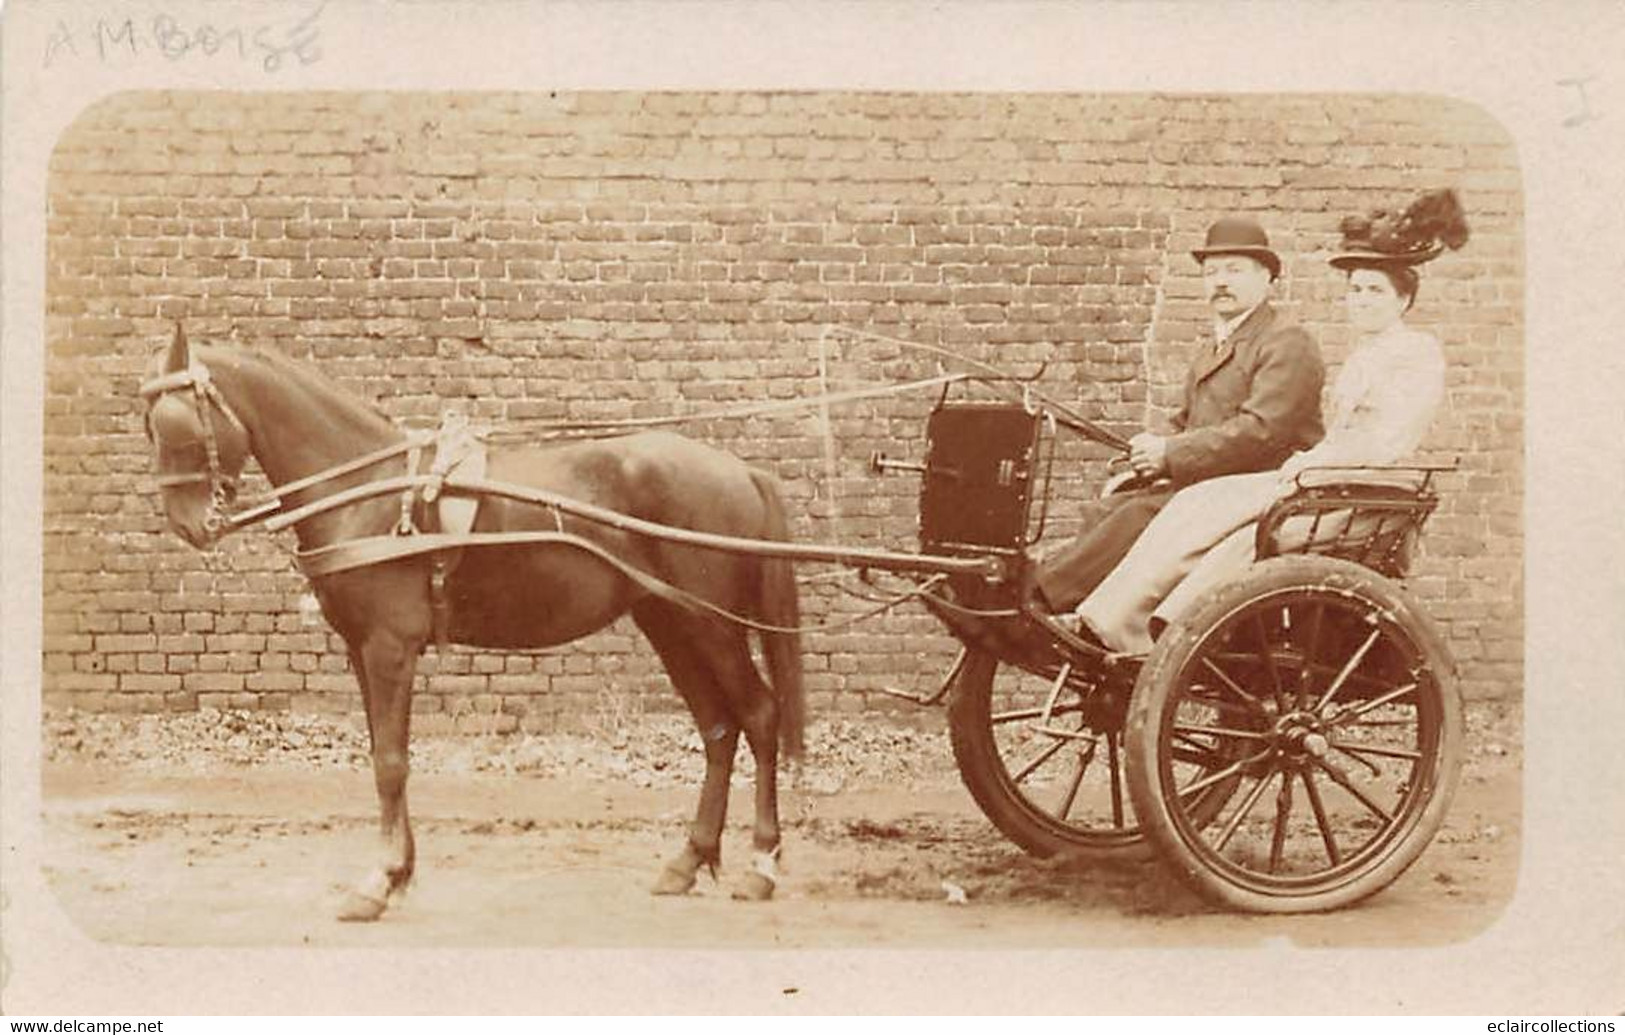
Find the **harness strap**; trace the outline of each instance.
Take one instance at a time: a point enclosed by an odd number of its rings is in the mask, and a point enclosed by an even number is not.
[[[163,374],[148,380],[138,387],[138,394],[147,400],[182,388],[193,387],[200,376],[206,381],[208,379],[207,368],[195,362],[187,368]]]
[[[413,519],[417,493],[415,484],[403,490],[400,497],[400,516],[394,533],[401,536],[411,535],[419,532]],[[421,447],[415,443],[409,447],[407,454],[407,467],[406,478],[415,480],[421,457]]]
[[[303,478],[278,486],[265,499],[278,499],[366,468],[425,445],[432,439],[432,434],[425,432],[413,432],[403,441],[382,448]]]
[[[224,396],[214,384],[206,379],[204,390],[208,399],[237,431],[245,436],[249,435],[246,427],[230,406]]]
[[[690,609],[703,609],[703,603],[616,556],[600,545],[576,534],[542,531],[506,533],[482,533],[477,536],[423,533],[408,537],[388,535],[362,538],[296,553],[296,561],[303,574],[312,579],[368,566],[425,554],[458,549],[471,545],[535,545],[549,543],[573,547],[592,554],[652,594]]]
[[[163,475],[157,475],[153,477],[153,483],[160,488],[211,481],[211,476],[206,470],[186,473]]]
[[[207,461],[211,498],[210,506],[203,519],[205,530],[216,535],[227,523],[226,509],[235,493],[235,480],[225,475],[219,460],[219,449],[212,416],[215,401],[219,400],[223,412],[230,411],[211,383],[206,368],[199,367],[198,372],[192,383],[198,418],[201,426]]]
[[[447,648],[449,641],[450,604],[446,594],[446,581],[450,571],[454,566],[447,552],[442,551],[434,554],[431,561],[430,582],[430,600],[433,635],[437,650],[443,653]]]

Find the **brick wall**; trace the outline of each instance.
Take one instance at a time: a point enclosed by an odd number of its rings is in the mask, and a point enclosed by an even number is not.
[[[164,532],[146,477],[149,463],[135,391],[148,358],[183,317],[193,341],[237,342],[302,357],[406,423],[425,424],[450,402],[493,424],[653,414],[931,376],[934,360],[899,347],[826,336],[832,324],[930,344],[1024,371],[1046,361],[1045,386],[1092,416],[1128,429],[1164,418],[1207,319],[1189,249],[1219,212],[1254,212],[1290,261],[1276,297],[1316,334],[1334,365],[1348,350],[1339,279],[1322,262],[1340,217],[1444,183],[1459,187],[1476,231],[1468,249],[1431,265],[1413,321],[1441,335],[1451,364],[1449,403],[1427,444],[1432,455],[1459,457],[1412,584],[1448,632],[1473,696],[1521,693],[1522,201],[1516,154],[1501,128],[1475,108],[1431,98],[762,94],[278,94],[128,93],[93,106],[62,137],[50,165],[45,436],[45,700],[97,709],[188,709],[203,705],[342,711],[360,706],[337,638],[299,614],[304,581],[289,568],[287,540],[250,532],[201,557]],[[817,411],[690,427],[784,479],[801,539],[906,548],[914,538],[914,480],[863,475],[871,450],[916,456],[929,396],[842,405],[824,426]],[[595,710],[675,705],[651,654],[626,622],[570,648],[535,656],[456,651],[424,661],[417,707],[424,729],[544,728]],[[816,715],[879,707],[881,685],[929,690],[954,646],[929,617],[914,607],[807,639],[807,664]],[[1102,451],[1065,442],[1053,528],[1065,535],[1075,499],[1102,477]],[[840,620],[864,606],[825,583],[810,584],[804,605],[811,620]]]

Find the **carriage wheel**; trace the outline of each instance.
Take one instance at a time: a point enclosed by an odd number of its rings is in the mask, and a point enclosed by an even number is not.
[[[1327,557],[1294,556],[1259,562],[1243,577],[1205,596],[1157,642],[1136,683],[1127,723],[1127,780],[1149,840],[1191,886],[1216,904],[1250,911],[1288,913],[1338,909],[1386,887],[1417,859],[1442,823],[1459,775],[1464,719],[1453,663],[1436,628],[1397,585],[1367,568]],[[1226,807],[1214,811],[1202,801],[1205,790],[1224,777],[1240,781]]]
[[[952,746],[961,777],[982,810],[1000,831],[1027,852],[1045,857],[1064,852],[1122,859],[1142,858],[1150,854],[1136,823],[1123,778],[1122,703],[1103,702],[1068,684],[1055,691],[1054,682],[999,663],[992,655],[969,650],[953,690],[948,711]]]

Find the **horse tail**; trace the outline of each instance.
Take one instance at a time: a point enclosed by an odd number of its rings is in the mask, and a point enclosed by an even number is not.
[[[764,624],[777,627],[775,631],[761,631],[762,649],[778,705],[781,750],[793,760],[803,755],[806,714],[800,632],[800,609],[793,561],[769,558],[761,561],[760,576],[759,617]],[[751,477],[767,511],[763,539],[790,541],[789,523],[776,480],[763,472],[752,470]]]

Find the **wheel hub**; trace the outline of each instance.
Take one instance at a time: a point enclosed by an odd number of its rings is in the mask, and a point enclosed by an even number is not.
[[[1321,718],[1307,712],[1295,711],[1282,716],[1276,721],[1274,731],[1274,746],[1284,755],[1299,760],[1324,758],[1332,746]]]

